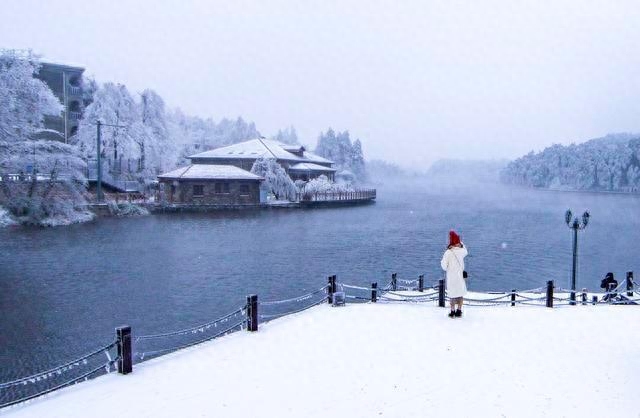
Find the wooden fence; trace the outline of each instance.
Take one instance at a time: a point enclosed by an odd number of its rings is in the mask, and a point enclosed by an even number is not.
[[[376,189],[360,189],[356,190],[339,192],[307,192],[309,191],[298,192],[296,197],[298,201],[349,201],[372,200],[376,198]]]

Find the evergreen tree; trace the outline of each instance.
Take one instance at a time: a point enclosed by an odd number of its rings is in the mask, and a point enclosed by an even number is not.
[[[352,144],[349,132],[347,131],[335,133],[330,127],[327,132],[320,134],[315,151],[315,153],[334,162],[334,167],[340,170],[349,170],[361,181],[365,179],[366,173],[361,141],[357,138]]]

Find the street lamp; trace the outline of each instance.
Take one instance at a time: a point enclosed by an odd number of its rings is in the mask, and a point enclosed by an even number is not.
[[[576,297],[575,293],[576,287],[576,279],[577,257],[577,236],[578,230],[582,230],[586,228],[588,224],[590,216],[588,210],[583,213],[581,221],[576,217],[572,219],[572,213],[570,209],[568,209],[565,214],[565,221],[568,227],[573,230],[573,257],[572,270],[571,287],[570,304],[575,306]]]

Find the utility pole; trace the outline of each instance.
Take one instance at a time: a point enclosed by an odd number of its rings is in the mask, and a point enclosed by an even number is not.
[[[119,125],[105,124],[98,120],[96,121],[97,131],[97,183],[96,192],[97,202],[99,203],[103,201],[102,186],[102,175],[101,152],[101,127],[105,126],[117,128],[126,128],[126,126]]]
[[[576,287],[577,255],[578,247],[578,230],[582,230],[586,228],[588,224],[590,216],[589,212],[585,211],[582,216],[582,222],[576,217],[572,219],[572,214],[571,210],[567,210],[565,214],[565,221],[568,227],[573,230],[573,250],[572,269],[571,284],[570,305],[576,305],[576,297],[575,293]]]
[[[99,120],[96,121],[97,129],[97,188],[96,190],[98,203],[102,202],[103,199],[101,187],[102,168],[101,161],[101,128],[102,122]]]

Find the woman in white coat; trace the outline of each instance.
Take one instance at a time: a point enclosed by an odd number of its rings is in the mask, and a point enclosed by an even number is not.
[[[462,316],[462,312],[463,298],[467,291],[466,282],[463,276],[464,266],[464,258],[468,255],[468,251],[462,243],[458,234],[457,235],[452,229],[449,233],[449,245],[443,255],[441,262],[442,269],[446,271],[446,287],[448,295],[450,299],[450,305],[451,311],[448,316],[451,318]]]

